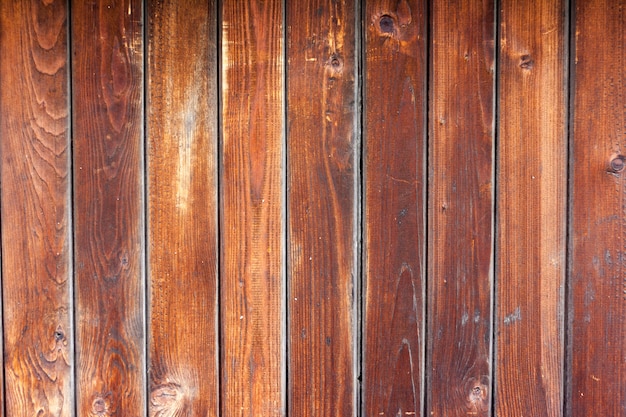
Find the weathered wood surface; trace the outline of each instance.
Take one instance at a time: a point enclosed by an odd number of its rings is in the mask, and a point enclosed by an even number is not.
[[[565,254],[566,245],[567,117],[565,34],[565,4],[561,1],[538,0],[523,2],[505,0],[500,5],[500,58],[498,70],[499,88],[499,115],[497,193],[496,198],[498,211],[496,275],[497,279],[496,342],[496,416],[559,416],[563,415],[564,292],[566,259]]]
[[[282,4],[277,0],[263,2],[227,0],[222,4],[222,88],[223,152],[221,164],[221,297],[220,304],[222,331],[222,416],[283,416],[285,363],[284,342],[284,280],[284,174],[284,82]]]
[[[617,416],[626,414],[626,326],[623,234],[626,227],[624,73],[626,20],[624,0],[456,0],[449,2],[418,0],[244,0],[124,0],[10,0],[0,2],[0,227],[2,275],[2,352],[0,416],[376,416]]]
[[[576,3],[575,11],[572,77],[573,93],[572,151],[570,168],[571,182],[571,259],[569,329],[569,353],[570,373],[567,414],[573,417],[596,415],[613,416],[626,415],[626,254],[624,241],[626,234],[626,183],[624,165],[626,142],[626,76],[626,3],[622,0],[595,0]]]
[[[364,309],[363,360],[364,386],[362,395],[366,416],[420,415],[423,408],[424,374],[424,328],[425,252],[426,118],[426,76],[427,66],[426,43],[426,1],[392,1],[368,1],[364,16],[364,119],[363,134],[364,222],[363,231],[364,271]]]
[[[473,0],[452,3],[434,2],[431,6],[432,31],[430,109],[428,276],[427,405],[427,416],[466,415],[489,416],[491,404],[491,343],[492,339],[491,310],[493,278],[492,264],[493,260],[493,138],[494,52],[494,3],[489,0]]]
[[[182,2],[169,0],[149,2],[147,12],[148,29],[147,44],[148,51],[147,114],[148,233],[149,309],[149,416],[219,416],[219,367],[217,299],[218,238],[217,181],[217,86],[216,3],[196,0]]]
[[[67,417],[73,414],[73,373],[71,232],[68,67],[67,41],[68,37],[67,2],[1,1],[0,6],[0,123],[2,252],[5,387],[6,401],[0,401],[8,416],[44,415]]]
[[[71,5],[73,118],[74,228],[75,238],[76,320],[77,413],[82,416],[143,416],[146,410],[145,381],[144,259],[143,154],[143,80],[142,1],[119,2],[74,0]]]
[[[358,144],[355,132],[356,113],[355,66],[355,2],[303,1],[287,1],[287,104],[288,195],[289,359],[288,414],[300,416],[353,416],[357,411],[354,363],[355,353],[355,319],[354,289],[356,273],[356,244]]]

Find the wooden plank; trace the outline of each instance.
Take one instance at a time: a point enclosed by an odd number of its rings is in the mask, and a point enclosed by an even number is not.
[[[278,0],[258,1],[225,0],[222,5],[222,105],[223,141],[221,175],[221,294],[220,305],[222,329],[222,416],[284,416],[284,293],[284,182],[283,178],[284,140],[283,51],[282,2]]]
[[[626,234],[626,173],[623,169],[626,152],[626,114],[624,104],[626,100],[626,80],[624,76],[626,65],[626,2],[622,0],[591,0],[576,2],[574,27],[573,104],[573,125],[571,171],[571,259],[569,329],[570,388],[567,414],[573,417],[595,415],[626,415],[626,274],[626,253],[624,241]]]
[[[364,125],[364,205],[364,263],[365,297],[364,350],[364,416],[420,415],[423,409],[424,347],[425,232],[426,128],[426,2],[419,0],[393,2],[379,0],[367,2],[364,21],[365,44]]]
[[[182,2],[168,0],[148,3],[147,141],[148,195],[148,262],[150,287],[149,376],[149,415],[217,416],[219,393],[217,313],[217,94],[216,3],[197,0]]]
[[[448,2],[433,1],[431,5],[432,31],[430,109],[429,194],[428,277],[427,412],[428,416],[468,415],[490,416],[492,327],[491,323],[493,196],[493,157],[494,29],[494,3],[490,0],[468,0]]]
[[[68,54],[67,2],[62,0],[44,3],[28,1],[0,1],[0,111],[1,199],[3,271],[4,351],[6,403],[6,414],[12,416],[40,415],[71,416],[73,412],[73,365],[71,219],[69,168],[70,149],[69,142]]]
[[[353,356],[355,352],[353,283],[357,275],[354,237],[356,232],[357,200],[358,144],[355,134],[355,2],[315,1],[294,1],[286,3],[288,39],[287,65],[288,175],[288,245],[289,313],[288,406],[289,416],[352,416],[356,412]]]
[[[499,122],[497,190],[498,213],[496,275],[498,280],[496,322],[496,414],[506,416],[562,416],[563,412],[564,292],[566,233],[566,207],[567,159],[566,107],[565,5],[563,1],[539,0],[524,2],[503,0],[500,7]]]
[[[77,413],[82,416],[143,416],[146,410],[145,387],[145,335],[143,265],[143,145],[143,78],[142,1],[120,2],[74,0],[71,4],[72,56],[74,171],[74,190],[77,327]]]

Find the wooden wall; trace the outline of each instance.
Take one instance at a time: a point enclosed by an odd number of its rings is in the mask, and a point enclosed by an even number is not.
[[[0,0],[0,194],[2,309],[1,416],[110,417],[257,416],[424,416],[574,417],[626,415],[626,8],[625,0],[449,0]]]

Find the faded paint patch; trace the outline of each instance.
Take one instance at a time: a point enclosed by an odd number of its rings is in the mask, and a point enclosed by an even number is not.
[[[506,316],[503,321],[505,325],[509,325],[522,320],[521,309],[519,306],[514,310],[514,312]]]

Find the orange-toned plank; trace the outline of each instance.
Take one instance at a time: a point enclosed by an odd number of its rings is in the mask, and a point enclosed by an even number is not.
[[[283,175],[284,143],[283,50],[282,1],[225,0],[222,5],[222,109],[223,135],[221,168],[221,293],[220,305],[222,329],[222,381],[222,416],[283,416],[285,401],[283,392],[284,366],[283,331],[284,264]]]
[[[217,416],[219,394],[217,328],[217,94],[216,3],[197,0],[181,2],[169,0],[148,2],[148,64],[147,101],[148,241],[149,301],[149,415]]]
[[[364,164],[365,192],[364,243],[365,311],[364,336],[364,416],[420,415],[423,409],[424,349],[425,226],[426,140],[426,2],[419,0],[367,1],[364,22],[365,41],[364,108]]]
[[[353,358],[355,354],[354,289],[357,272],[355,258],[356,190],[358,166],[358,143],[355,134],[355,1],[297,1],[286,3],[288,44],[287,56],[288,184],[288,250],[289,308],[288,413],[295,416],[351,416],[356,412]]]
[[[496,346],[496,414],[504,416],[561,416],[563,411],[564,294],[566,231],[567,136],[566,129],[566,107],[565,5],[563,1],[541,0],[526,1],[504,0],[500,5],[499,117],[497,195],[498,216],[496,274],[497,279]]]
[[[492,0],[466,0],[446,2],[433,1],[431,5],[432,32],[430,110],[428,273],[427,416],[469,415],[489,416],[491,405],[491,342],[492,338],[491,309],[493,246],[493,124],[495,7]]]
[[[626,152],[626,34],[626,2],[622,0],[590,0],[575,2],[574,42],[573,89],[573,126],[571,172],[571,259],[569,329],[570,388],[567,414],[573,417],[592,416],[626,416],[626,216],[626,171],[624,167]]]
[[[2,250],[2,271],[4,322],[4,353],[6,402],[1,402],[9,416],[46,415],[69,417],[73,412],[73,362],[71,234],[69,116],[67,45],[68,38],[67,1],[47,1],[0,1],[0,123]]]
[[[74,173],[74,198],[77,323],[77,409],[80,416],[113,416],[136,417],[145,415],[145,340],[143,262],[143,123],[143,81],[142,4],[137,0],[119,2],[74,0],[71,4],[72,54]]]

